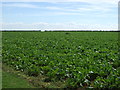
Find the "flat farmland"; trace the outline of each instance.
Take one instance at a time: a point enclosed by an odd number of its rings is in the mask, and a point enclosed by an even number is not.
[[[65,87],[74,88],[120,88],[120,69],[119,46],[118,33],[120,32],[77,32],[79,31],[73,32],[38,32],[40,31],[32,32],[14,32],[10,31],[12,32],[2,32],[2,62],[13,68],[14,68],[14,70],[20,71],[24,73],[29,76],[37,77],[39,75],[43,75],[49,77],[44,81],[51,82],[55,82],[60,81],[65,82]]]

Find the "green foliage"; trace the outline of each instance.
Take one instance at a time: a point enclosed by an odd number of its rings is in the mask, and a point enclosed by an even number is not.
[[[28,75],[33,76],[37,76],[41,74],[48,76],[49,78],[44,81],[55,81],[59,80],[66,81],[66,87],[85,87],[89,88],[93,87],[98,88],[116,88],[120,87],[120,60],[118,56],[119,54],[118,50],[119,50],[118,32],[65,32],[15,32],[3,32],[3,48],[2,52],[3,58],[3,63],[5,63],[13,67],[17,70],[23,71],[24,72]]]

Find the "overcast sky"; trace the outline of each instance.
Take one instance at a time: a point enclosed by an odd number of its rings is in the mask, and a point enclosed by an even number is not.
[[[118,1],[120,0],[66,0],[66,2],[65,2],[61,0],[21,0],[21,2],[16,2],[19,0],[4,0],[4,2],[2,2],[2,14],[3,24],[3,29],[117,29],[118,27]]]

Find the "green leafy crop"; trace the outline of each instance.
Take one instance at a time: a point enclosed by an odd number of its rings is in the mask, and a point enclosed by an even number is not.
[[[118,32],[3,32],[3,36],[2,40],[3,44],[2,57],[3,55],[3,63],[7,63],[6,64],[31,76],[37,76],[40,74],[44,75],[48,77],[48,81],[58,81],[56,80],[66,81],[66,87],[72,87],[76,88],[80,87],[93,88],[120,88],[120,66],[119,49]]]

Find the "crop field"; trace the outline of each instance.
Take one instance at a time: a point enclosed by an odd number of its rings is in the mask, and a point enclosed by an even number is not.
[[[2,32],[2,62],[15,69],[25,73],[27,75],[31,76],[36,77],[39,75],[44,75],[48,77],[47,80],[48,82],[57,81],[62,81],[66,83],[65,87],[74,88],[84,87],[85,88],[120,88],[120,65],[119,50],[118,32]]]

